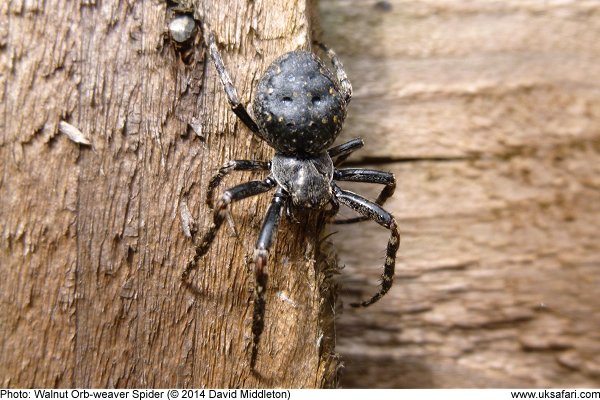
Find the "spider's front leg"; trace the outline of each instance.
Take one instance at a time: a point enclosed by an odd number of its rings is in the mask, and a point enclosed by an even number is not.
[[[276,182],[270,177],[262,181],[252,181],[241,184],[227,190],[223,193],[217,202],[213,215],[213,222],[206,233],[203,236],[200,242],[196,248],[195,255],[186,266],[182,274],[182,279],[186,281],[190,272],[197,266],[198,260],[207,253],[215,237],[218,230],[227,216],[228,209],[231,203],[256,195],[269,191],[276,186]]]
[[[377,204],[370,201],[354,193],[340,189],[335,185],[333,185],[334,192],[339,202],[344,204],[366,217],[389,229],[391,233],[386,252],[386,257],[380,290],[369,300],[358,303],[352,303],[351,306],[356,307],[362,306],[366,307],[376,302],[388,292],[392,285],[394,275],[396,254],[399,247],[400,237],[396,222],[392,215]]]
[[[269,251],[272,245],[274,235],[280,220],[284,203],[286,199],[285,195],[281,187],[275,193],[263,223],[259,237],[256,243],[254,258],[255,272],[254,304],[252,330],[253,340],[251,354],[251,368],[254,369],[258,353],[258,349],[260,338],[264,328],[265,305],[266,305],[264,296],[268,279],[268,275],[265,271],[267,263]]]

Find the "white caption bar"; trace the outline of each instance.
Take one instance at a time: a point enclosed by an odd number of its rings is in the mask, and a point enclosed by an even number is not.
[[[600,390],[588,389],[414,389],[402,390],[386,389],[382,390],[370,389],[331,390],[269,389],[114,389],[0,389],[0,400],[9,399],[28,399],[32,400],[55,399],[121,399],[130,400],[134,399],[191,400],[232,399],[260,399],[329,400],[334,399],[352,400],[356,399],[365,400],[385,400],[389,399],[416,400],[426,400],[439,398],[445,400],[479,400],[483,398],[487,400],[528,399],[600,399]]]

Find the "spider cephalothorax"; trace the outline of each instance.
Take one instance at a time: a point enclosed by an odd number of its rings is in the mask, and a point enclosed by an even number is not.
[[[370,219],[389,229],[391,233],[387,248],[380,290],[368,300],[351,306],[367,306],[376,302],[391,288],[394,273],[395,261],[400,239],[395,219],[380,206],[393,194],[396,184],[393,174],[376,170],[357,168],[335,168],[354,151],[364,146],[360,138],[328,149],[340,132],[351,96],[352,90],[341,63],[332,50],[320,45],[330,58],[335,70],[335,77],[314,54],[304,51],[290,52],[274,61],[259,81],[253,107],[254,119],[238,99],[236,91],[226,71],[212,33],[204,28],[206,42],[233,111],[251,131],[275,149],[276,153],[271,161],[245,160],[228,161],[208,183],[207,204],[214,212],[212,225],[200,240],[193,258],[185,268],[182,278],[186,279],[201,257],[206,254],[219,228],[228,215],[230,203],[276,189],[258,237],[254,258],[256,281],[252,330],[253,336],[251,363],[253,369],[258,353],[258,345],[264,324],[266,274],[265,269],[274,234],[284,210],[327,210],[329,215],[335,215],[341,203],[358,212],[360,217],[338,221],[333,223],[350,223]],[[213,208],[213,193],[225,175],[234,170],[259,170],[271,172],[264,180],[243,183],[225,190]],[[385,188],[374,202],[338,187],[335,181],[349,181],[382,184]]]

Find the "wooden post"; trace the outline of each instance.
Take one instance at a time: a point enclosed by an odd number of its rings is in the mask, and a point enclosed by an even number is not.
[[[253,276],[248,263],[270,195],[248,199],[232,208],[239,235],[233,238],[224,228],[191,279],[197,290],[189,290],[180,280],[181,271],[195,249],[185,230],[204,231],[212,217],[204,203],[207,181],[227,159],[268,159],[273,151],[251,135],[231,113],[212,64],[206,61],[200,38],[185,65],[164,33],[173,13],[164,2],[52,2],[0,6],[4,30],[0,35],[0,95],[3,103],[1,151],[0,218],[2,226],[0,305],[0,381],[3,387],[202,387],[317,387],[333,385],[337,363],[332,354],[334,295],[320,248],[321,221],[314,219],[296,224],[283,222],[270,262],[265,327],[255,374],[249,368]],[[197,20],[204,19],[212,25],[228,70],[244,102],[251,100],[254,85],[268,64],[284,52],[310,46],[310,26],[305,0],[247,1],[200,0],[188,7]],[[225,181],[225,186],[260,176],[242,172]]]

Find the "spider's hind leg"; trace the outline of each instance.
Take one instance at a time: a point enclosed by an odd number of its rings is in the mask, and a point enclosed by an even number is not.
[[[198,260],[207,253],[214,239],[219,228],[227,217],[228,209],[231,203],[256,195],[266,192],[273,188],[276,184],[273,179],[268,178],[263,181],[251,181],[233,187],[225,191],[218,200],[213,215],[213,222],[206,233],[204,234],[196,248],[194,256],[186,266],[181,276],[183,280],[187,280],[189,273],[197,266]]]
[[[335,69],[336,74],[340,87],[340,91],[346,103],[350,102],[352,95],[352,86],[349,80],[345,71],[342,63],[339,59],[336,53],[330,48],[324,44],[320,42],[315,42],[327,55],[330,59]]]
[[[225,91],[229,103],[232,110],[237,116],[251,131],[262,139],[263,137],[258,126],[239,99],[236,88],[233,84],[229,75],[226,70],[221,56],[218,49],[214,35],[208,26],[204,23],[203,28],[206,44],[209,50],[210,57],[215,65],[216,69]]]
[[[392,285],[394,276],[396,255],[400,241],[400,237],[395,220],[391,214],[378,205],[354,193],[340,189],[334,185],[333,187],[337,198],[340,202],[348,206],[369,219],[371,219],[390,230],[391,234],[388,242],[381,285],[379,291],[368,300],[358,303],[352,303],[351,306],[356,307],[362,306],[366,307],[376,302],[388,292]]]
[[[282,189],[279,189],[274,195],[266,216],[258,239],[256,245],[254,257],[255,273],[254,307],[253,311],[252,332],[253,338],[250,365],[253,370],[257,359],[259,342],[262,333],[264,329],[264,324],[265,308],[266,304],[264,296],[269,275],[265,272],[269,251],[272,245],[274,235],[280,220],[285,199]]]

